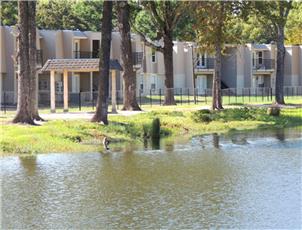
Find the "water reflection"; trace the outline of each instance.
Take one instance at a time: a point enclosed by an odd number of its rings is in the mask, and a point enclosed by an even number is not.
[[[19,159],[20,163],[25,170],[27,175],[29,176],[34,175],[37,167],[37,156],[35,155],[31,155],[29,156],[20,156]]]
[[[276,132],[262,131],[258,133],[252,132],[239,132],[222,135],[214,134],[194,138],[188,143],[184,136],[180,139],[162,139],[159,145],[162,149],[155,149],[152,143],[129,144],[121,146],[113,146],[107,154],[60,154],[38,155],[37,157],[21,158],[10,157],[1,159],[1,170],[3,179],[2,203],[3,217],[2,228],[56,229],[71,228],[85,229],[168,228],[174,229],[213,228],[301,228],[300,190],[301,178],[301,130],[283,130],[281,143]]]

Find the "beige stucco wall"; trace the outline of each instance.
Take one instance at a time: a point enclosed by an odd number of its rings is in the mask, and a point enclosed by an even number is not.
[[[0,29],[0,73],[6,73],[6,60],[5,56],[6,52],[5,43],[5,31],[3,26],[1,26]]]
[[[296,86],[300,85],[299,84],[300,70],[300,52],[299,46],[292,46],[292,53],[291,64],[292,62],[291,69],[291,85]]]
[[[3,40],[2,41],[3,47],[5,47],[3,56],[2,54],[0,59],[4,58],[5,60],[3,64],[5,64],[5,70],[6,74],[2,77],[2,84],[3,90],[8,91],[14,91],[14,101],[16,101],[16,80],[14,72],[15,72],[14,63],[12,56],[16,55],[15,54],[15,38],[12,34],[11,32],[11,28],[3,25],[2,30],[2,36]]]

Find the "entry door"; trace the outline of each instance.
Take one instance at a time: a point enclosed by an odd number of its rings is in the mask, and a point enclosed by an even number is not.
[[[80,58],[80,44],[79,40],[75,40],[74,43],[74,52],[75,58]]]
[[[207,79],[206,75],[198,75],[197,78],[196,87],[197,87],[199,91],[201,91],[207,88]]]
[[[99,56],[100,42],[100,40],[93,40],[92,47],[92,58],[98,58]]]
[[[80,78],[79,74],[73,74],[72,79],[72,92],[75,93],[79,93],[80,91]]]

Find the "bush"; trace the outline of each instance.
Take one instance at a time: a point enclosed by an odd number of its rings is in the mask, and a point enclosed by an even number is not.
[[[213,120],[212,115],[210,110],[203,109],[205,110],[200,110],[193,112],[191,117],[193,121],[198,122],[204,122],[208,123],[212,121]]]
[[[151,136],[153,140],[154,139],[160,138],[160,120],[159,118],[155,118],[152,122]]]
[[[232,121],[253,120],[257,120],[262,117],[266,115],[265,110],[261,109],[245,108],[236,108],[232,109],[227,109],[219,111],[200,110],[195,112],[193,112],[191,117],[193,121],[198,122],[203,122],[220,121],[225,122]]]
[[[272,116],[279,116],[280,114],[280,108],[278,107],[269,107],[267,110],[267,115]]]

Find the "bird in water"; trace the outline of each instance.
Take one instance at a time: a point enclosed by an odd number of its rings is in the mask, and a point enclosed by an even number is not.
[[[104,137],[103,141],[103,145],[106,150],[109,150],[109,146],[108,148],[110,142],[107,137]]]

